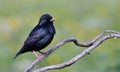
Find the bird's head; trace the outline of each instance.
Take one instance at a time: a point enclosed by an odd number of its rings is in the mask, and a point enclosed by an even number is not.
[[[41,16],[39,23],[41,25],[53,24],[53,20],[54,22],[56,20],[56,18],[52,18],[52,16],[48,14],[45,14]]]

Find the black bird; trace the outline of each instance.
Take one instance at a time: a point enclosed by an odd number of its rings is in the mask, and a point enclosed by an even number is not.
[[[26,52],[30,52],[29,51],[33,52],[36,57],[40,59],[41,59],[40,56],[39,57],[36,53],[36,51],[40,52],[40,50],[41,50],[51,43],[51,42],[53,39],[56,32],[54,27],[53,22],[55,19],[56,18],[52,18],[52,16],[48,14],[43,14],[45,15],[42,15],[37,25],[36,26],[31,32],[28,37],[25,41],[23,45],[23,46],[15,56],[14,59],[17,59],[15,58],[21,54],[22,54]],[[41,53],[43,53],[42,51]]]

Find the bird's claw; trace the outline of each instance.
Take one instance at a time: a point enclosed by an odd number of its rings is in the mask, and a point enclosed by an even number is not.
[[[40,53],[46,55],[44,56],[48,56],[48,53],[47,52],[43,52],[39,51]]]
[[[39,56],[35,57],[41,61],[43,60],[41,56]]]

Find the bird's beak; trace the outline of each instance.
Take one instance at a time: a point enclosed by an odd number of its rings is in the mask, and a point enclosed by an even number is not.
[[[57,18],[53,18],[49,21],[55,21],[56,19]]]

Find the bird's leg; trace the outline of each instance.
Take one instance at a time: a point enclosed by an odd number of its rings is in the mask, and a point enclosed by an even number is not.
[[[41,61],[42,61],[42,57],[37,55],[38,54],[34,51],[32,51],[36,58],[37,58]]]
[[[48,53],[47,52],[43,52],[39,51],[39,53],[44,54],[46,56],[48,56]]]

